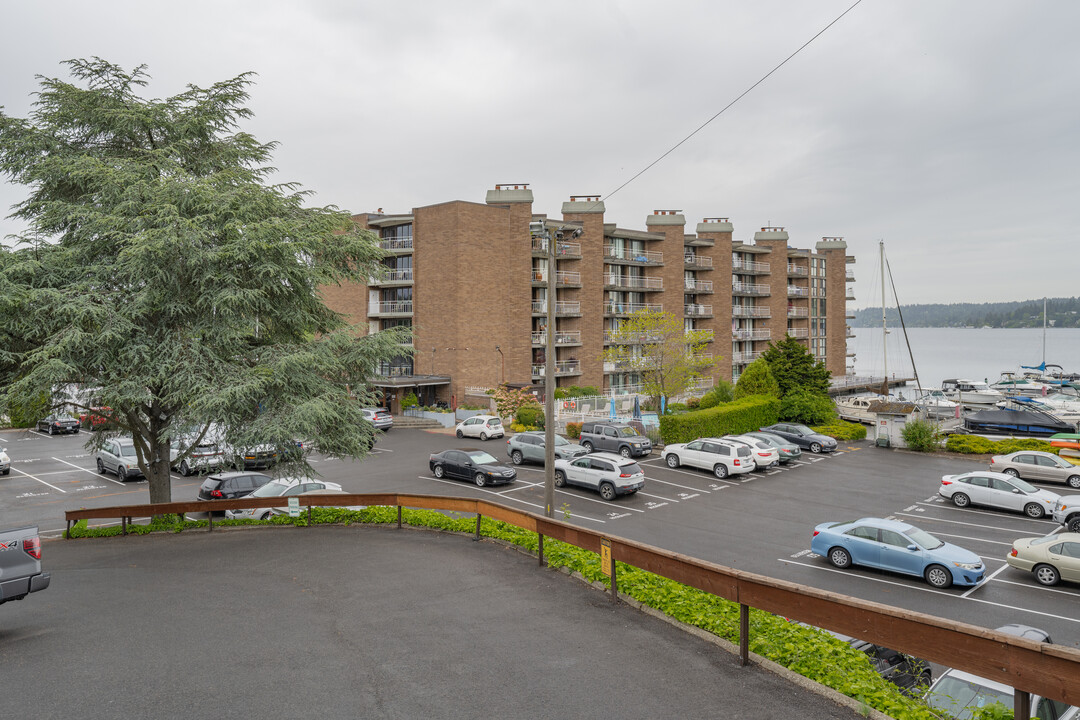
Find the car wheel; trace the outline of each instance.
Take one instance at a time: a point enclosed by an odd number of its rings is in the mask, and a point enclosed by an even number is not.
[[[487,479],[485,475],[478,472],[474,477],[474,481],[477,487],[483,487],[487,484]]]
[[[1080,517],[1074,517],[1069,519],[1067,525],[1069,531],[1071,532],[1080,533]]]
[[[1024,511],[1027,516],[1036,519],[1044,518],[1045,512],[1042,506],[1033,502],[1034,503],[1029,503],[1024,507]]]
[[[127,482],[127,472],[126,468],[121,465],[118,465],[117,470],[117,475],[118,479],[122,482]]]
[[[1080,489],[1080,475],[1073,475],[1068,478],[1067,481],[1068,486],[1074,489]]]
[[[49,427],[48,434],[51,436],[55,435],[55,426],[51,425]]]
[[[464,437],[464,432],[460,429],[459,428],[456,432],[456,437],[460,439]]]
[[[105,474],[106,472],[105,466],[99,457],[96,462],[97,472],[100,474]]]
[[[727,466],[719,462],[713,469],[714,475],[718,478],[722,479],[727,477],[729,473]]]
[[[521,465],[523,461],[523,457],[520,451],[514,450],[511,455],[511,458],[514,465]]]
[[[809,447],[810,451],[816,454],[821,453],[822,447],[820,443],[814,442]]]
[[[970,503],[970,498],[966,494],[958,492],[952,496],[952,501],[956,507],[967,507]]]
[[[629,446],[622,446],[619,451],[620,455],[625,458],[631,458],[631,451]]]
[[[0,471],[0,475],[9,475],[10,471],[10,468]]]
[[[265,521],[270,519],[271,515],[272,514],[268,511],[262,514],[259,519]]]
[[[1005,470],[1004,469],[1004,473],[1009,475],[1013,477],[1019,477],[1019,472],[1013,468],[1009,468]]]
[[[1060,575],[1056,568],[1050,565],[1045,564],[1041,564],[1034,567],[1033,573],[1037,581],[1044,586],[1052,586],[1057,584],[1060,579]]]
[[[565,487],[566,483],[565,473],[559,469],[554,472],[554,483],[555,487],[561,488]]]
[[[192,473],[191,469],[186,460],[183,460],[180,465],[179,470],[180,474],[186,477],[191,475]]]
[[[615,487],[610,482],[605,482],[600,485],[599,491],[602,498],[607,501],[611,501],[615,499],[616,495]]]
[[[931,586],[941,589],[948,588],[952,583],[952,577],[948,569],[941,565],[933,564],[926,568],[924,575],[925,579]]]
[[[933,681],[932,674],[930,670],[926,670],[920,674],[917,681],[917,685],[922,688],[927,688],[931,685]]]
[[[583,441],[582,446],[586,449],[587,453],[591,453],[594,451],[594,447],[592,443],[588,441]]]
[[[850,554],[843,547],[835,547],[829,550],[828,558],[831,564],[836,567],[841,569],[849,567],[852,563]]]
[[[433,473],[436,478],[443,478],[445,474],[444,465],[436,465],[433,469]]]
[[[485,431],[480,433],[480,438],[481,440],[486,442],[488,439],[488,435]]]
[[[673,469],[679,467],[680,463],[678,456],[673,453],[668,455],[664,458],[668,467]]]

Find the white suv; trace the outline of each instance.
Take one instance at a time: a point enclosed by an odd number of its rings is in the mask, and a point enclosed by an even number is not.
[[[456,426],[456,434],[457,438],[470,437],[477,437],[485,441],[491,438],[500,438],[504,436],[504,430],[500,418],[488,415],[476,415],[465,420]]]
[[[717,478],[725,478],[729,475],[751,472],[755,467],[750,448],[744,443],[718,438],[702,438],[688,443],[680,443],[665,445],[662,456],[670,468],[678,468],[681,464],[711,471]]]
[[[743,444],[751,449],[751,457],[754,463],[754,469],[762,470],[767,469],[779,464],[780,460],[779,450],[763,440],[745,435],[725,435],[723,439]]]

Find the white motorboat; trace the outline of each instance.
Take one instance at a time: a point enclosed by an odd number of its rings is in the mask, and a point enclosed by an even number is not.
[[[880,395],[863,395],[861,396],[848,396],[835,399],[838,415],[845,420],[867,424],[874,424],[877,416],[869,410],[870,403],[891,399]]]
[[[920,406],[930,417],[955,417],[959,404],[949,399],[941,389],[931,388],[923,388],[917,392],[911,400]]]
[[[986,382],[966,379],[947,379],[942,382],[941,391],[946,398],[961,405],[995,405],[1005,400],[1005,394],[990,386]]]
[[[1039,397],[1057,391],[1058,386],[1043,381],[1037,373],[1026,373],[1022,375],[1009,371],[1001,372],[1001,378],[990,387],[1007,396],[1017,395],[1028,397]]]

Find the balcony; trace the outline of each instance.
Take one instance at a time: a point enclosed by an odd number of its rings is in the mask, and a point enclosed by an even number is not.
[[[805,287],[792,286],[788,285],[787,288],[787,293],[788,297],[809,297],[810,289]]]
[[[390,270],[380,277],[373,277],[369,278],[369,286],[408,284],[412,283],[413,279],[413,268],[407,268],[405,269],[398,269]]]
[[[556,315],[565,316],[578,316],[581,314],[579,301],[556,301],[555,306],[555,311]],[[534,300],[532,303],[532,315],[547,315],[547,302],[542,300]]]
[[[854,271],[850,270],[846,270],[845,275],[845,280],[848,282],[855,282],[855,276]]]
[[[809,338],[809,328],[792,328],[788,327],[786,331],[788,336],[795,338]]]
[[[764,307],[760,307],[749,305],[734,305],[732,308],[732,316],[738,318],[751,318],[766,319],[771,317],[771,312],[770,308]]]
[[[713,310],[712,305],[692,304],[686,304],[684,307],[684,314],[688,317],[713,317]]]
[[[713,293],[713,285],[712,281],[691,280],[684,280],[684,292],[699,294],[709,294]]]
[[[684,254],[684,265],[687,269],[708,270],[712,270],[713,266],[713,258],[695,254]]]
[[[734,352],[732,355],[731,360],[733,364],[748,364],[761,357],[763,353],[759,352]]]
[[[413,239],[411,236],[403,238],[390,238],[380,240],[379,245],[381,249],[396,253],[405,253],[413,251]]]
[[[692,390],[710,390],[714,385],[714,378],[710,377],[701,377],[696,379],[694,383],[691,387]]]
[[[559,286],[581,286],[581,272],[564,271],[558,270],[556,273],[556,284]],[[532,272],[532,282],[535,284],[546,284],[548,273],[546,269],[534,269]]]
[[[787,311],[787,318],[809,318],[809,308],[805,308],[789,307]]]
[[[605,262],[623,262],[646,265],[663,265],[663,253],[658,251],[631,250],[624,247],[620,248],[611,244],[605,244],[604,249]]]
[[[645,277],[625,276],[613,274],[605,274],[605,289],[621,289],[639,291],[663,291],[663,279],[659,277]]]
[[[640,303],[618,302],[609,302],[605,304],[605,314],[610,315],[628,315],[633,313],[642,311],[657,312],[662,312],[662,304],[658,303]]]
[[[740,329],[732,331],[732,339],[738,341],[762,341],[771,339],[771,329]]]
[[[609,344],[641,344],[653,342],[658,342],[663,338],[659,335],[639,332],[637,333],[621,333],[611,330],[604,330],[604,336],[605,342]]]
[[[794,264],[787,264],[787,274],[790,276],[806,276],[809,274],[809,270],[807,266],[796,265]]]
[[[846,300],[853,301],[856,299],[854,295],[854,291],[851,289],[847,289],[846,294]]]
[[[766,284],[756,284],[737,282],[733,282],[732,287],[732,294],[738,296],[745,296],[758,297],[769,296],[771,292],[770,286]]]
[[[856,337],[855,329],[849,326],[846,329],[845,338],[852,338]]]
[[[770,263],[747,261],[734,260],[732,267],[733,273],[744,274],[771,274]]]
[[[699,333],[703,341],[710,343],[714,341],[714,329],[698,329],[693,332]]]
[[[574,346],[582,344],[580,331],[556,331],[554,339],[557,346]],[[544,331],[532,332],[532,345],[540,347],[546,346],[547,340],[547,333]]]
[[[556,362],[554,370],[557,377],[564,376],[581,375],[579,360],[572,361],[564,361]],[[546,369],[545,364],[534,364],[531,366],[532,378],[536,379],[545,377]]]
[[[581,256],[581,245],[577,243],[564,242],[560,241],[556,243],[556,256],[560,259],[579,259]],[[547,257],[549,247],[547,238],[539,237],[533,237],[531,242],[532,252],[533,256],[543,257]]]
[[[412,300],[402,300],[398,301],[385,301],[369,303],[368,312],[368,317],[388,315],[411,315],[413,311],[413,305]]]

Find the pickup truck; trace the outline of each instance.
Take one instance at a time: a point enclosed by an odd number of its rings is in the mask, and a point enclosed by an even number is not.
[[[46,589],[50,583],[50,573],[41,571],[41,545],[37,527],[29,526],[6,530],[0,530],[0,604],[12,600],[21,600],[30,593]]]

